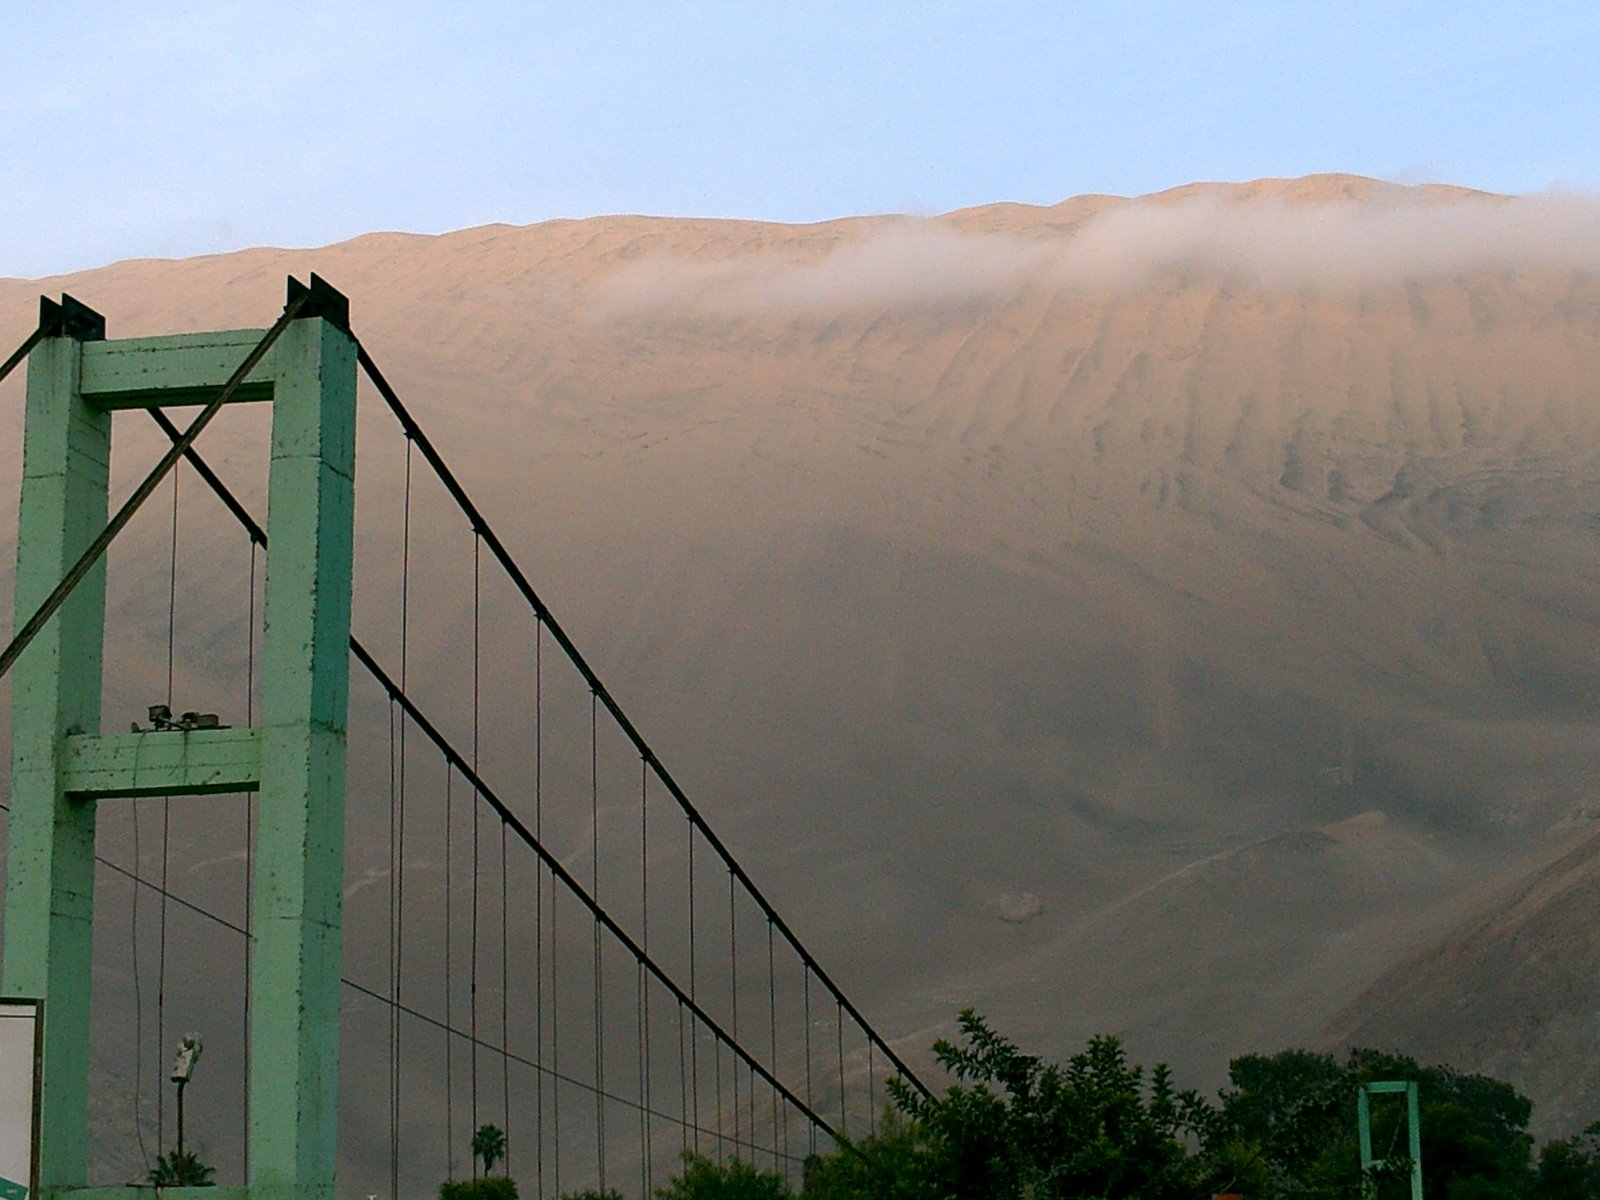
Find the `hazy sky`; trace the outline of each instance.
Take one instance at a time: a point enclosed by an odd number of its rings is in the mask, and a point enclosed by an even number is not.
[[[1591,3],[1269,2],[818,2],[353,3],[89,2],[73,5],[0,0],[0,275],[38,276],[138,256],[182,256],[262,244],[318,245],[377,229],[438,232],[472,225],[624,211],[805,221],[872,211],[932,212],[1005,198],[1047,204],[1080,192],[1141,193],[1191,181],[1343,170],[1409,181],[1440,180],[1505,191],[1600,187],[1600,6]]]

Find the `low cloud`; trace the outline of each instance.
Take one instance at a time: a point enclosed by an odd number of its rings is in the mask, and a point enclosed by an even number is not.
[[[687,302],[702,309],[741,311],[768,307],[782,310],[829,311],[848,307],[962,303],[977,297],[1010,291],[1023,281],[1049,271],[1059,257],[1059,246],[1012,237],[967,234],[931,220],[905,219],[843,242],[817,261],[798,262],[768,253],[711,263],[664,254],[635,263],[601,286],[599,297],[605,310],[625,312]]]
[[[1118,205],[1067,231],[1031,235],[963,232],[937,219],[909,219],[876,226],[809,262],[766,253],[712,262],[662,255],[633,264],[596,289],[603,316],[667,307],[726,313],[761,311],[830,312],[860,307],[947,306],[1009,294],[1025,287],[1111,289],[1139,286],[1161,277],[1233,281],[1269,289],[1346,289],[1482,271],[1600,271],[1600,199],[1582,195],[1429,199],[1419,193],[1397,199],[1293,204],[1274,199],[1195,198],[1179,201],[1140,200]]]
[[[1289,204],[1275,200],[1240,202],[1200,199],[1174,204],[1142,202],[1114,209],[1086,224],[1064,248],[1061,279],[1106,284],[1172,270],[1237,278],[1266,287],[1351,287],[1489,270],[1600,270],[1600,202],[1591,197],[1549,195],[1513,198],[1470,196],[1447,202],[1421,200]]]

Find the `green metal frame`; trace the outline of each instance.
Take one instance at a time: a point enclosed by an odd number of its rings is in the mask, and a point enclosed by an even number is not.
[[[357,348],[348,332],[321,316],[294,320],[234,399],[273,405],[265,614],[258,726],[246,729],[99,733],[106,565],[98,563],[13,668],[14,767],[0,995],[43,999],[38,1189],[41,1196],[109,1196],[129,1189],[87,1188],[87,1110],[96,805],[114,797],[260,791],[254,879],[249,1178],[244,1189],[205,1188],[207,1200],[247,1194],[253,1200],[333,1200],[336,1149],[337,1075]],[[263,335],[261,330],[109,341],[51,337],[38,344],[29,362],[15,608],[19,621],[34,610],[106,524],[112,413],[116,410],[206,403]]]
[[[1412,1200],[1422,1200],[1422,1175],[1418,1084],[1414,1081],[1381,1081],[1361,1084],[1358,1088],[1358,1130],[1363,1177],[1375,1163],[1372,1152],[1370,1116],[1370,1096],[1377,1094],[1404,1094],[1405,1099],[1408,1137],[1408,1151],[1411,1168],[1410,1180]]]

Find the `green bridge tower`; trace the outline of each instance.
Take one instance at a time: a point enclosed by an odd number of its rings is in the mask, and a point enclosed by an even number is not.
[[[104,733],[99,726],[105,603],[104,559],[87,575],[12,670],[14,756],[0,995],[44,1001],[36,1195],[106,1200],[139,1195],[133,1188],[87,1188],[87,1101],[96,811],[99,802],[127,797],[259,792],[254,880],[249,1175],[245,1188],[193,1189],[196,1200],[332,1200],[336,1151],[337,1075],[357,352],[344,298],[313,275],[310,298],[232,400],[272,404],[265,620],[257,725],[243,728]],[[28,368],[15,608],[19,624],[32,614],[106,525],[112,417],[125,409],[205,405],[264,336],[262,329],[105,341],[103,323],[90,316],[35,347]],[[291,296],[308,290],[291,279]]]

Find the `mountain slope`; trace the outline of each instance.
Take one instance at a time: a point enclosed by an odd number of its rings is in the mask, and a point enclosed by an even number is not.
[[[922,221],[870,217],[803,227],[625,217],[477,229],[433,238],[381,233],[315,251],[257,250],[184,262],[127,262],[55,281],[0,280],[0,345],[21,340],[37,293],[65,288],[109,315],[112,336],[266,323],[288,273],[316,270],[351,295],[353,323],[653,743],[794,923],[882,1025],[916,1045],[974,1001],[1024,1044],[1063,1054],[1087,1031],[1124,1031],[1136,1055],[1167,1057],[1197,1084],[1215,1083],[1229,1055],[1313,1038],[1391,965],[1593,832],[1600,681],[1600,240],[1592,207],[1336,177],[1185,188],[1141,201],[1087,196],[1048,209],[1001,204]],[[390,649],[403,451],[381,411],[362,412],[357,629]],[[107,718],[123,721],[159,690],[166,628],[164,534],[155,518],[116,558],[113,622],[125,644]],[[238,634],[244,558],[223,524],[194,520],[203,566],[184,576],[183,637],[217,648]],[[460,695],[462,623],[441,618],[416,636],[411,675],[425,693]],[[207,452],[263,508],[248,419],[207,432]],[[229,709],[220,650],[179,673],[194,707]],[[1527,1078],[1537,1098],[1565,1096],[1586,1059]],[[385,877],[384,847],[354,844],[351,888]],[[19,383],[0,388],[0,448],[17,445]],[[133,426],[116,453],[125,480],[158,443]],[[15,491],[17,455],[0,452],[0,495]],[[484,755],[512,765],[520,748],[507,736]]]
[[[1431,945],[1392,967],[1329,1025],[1328,1039],[1337,1045],[1401,1045],[1412,1053],[1510,1080],[1542,1101],[1541,1128],[1565,1131],[1591,1124],[1600,1105],[1600,1088],[1590,1067],[1600,1049],[1593,999],[1600,975],[1600,840],[1595,837],[1510,888],[1482,910],[1459,922]]]

